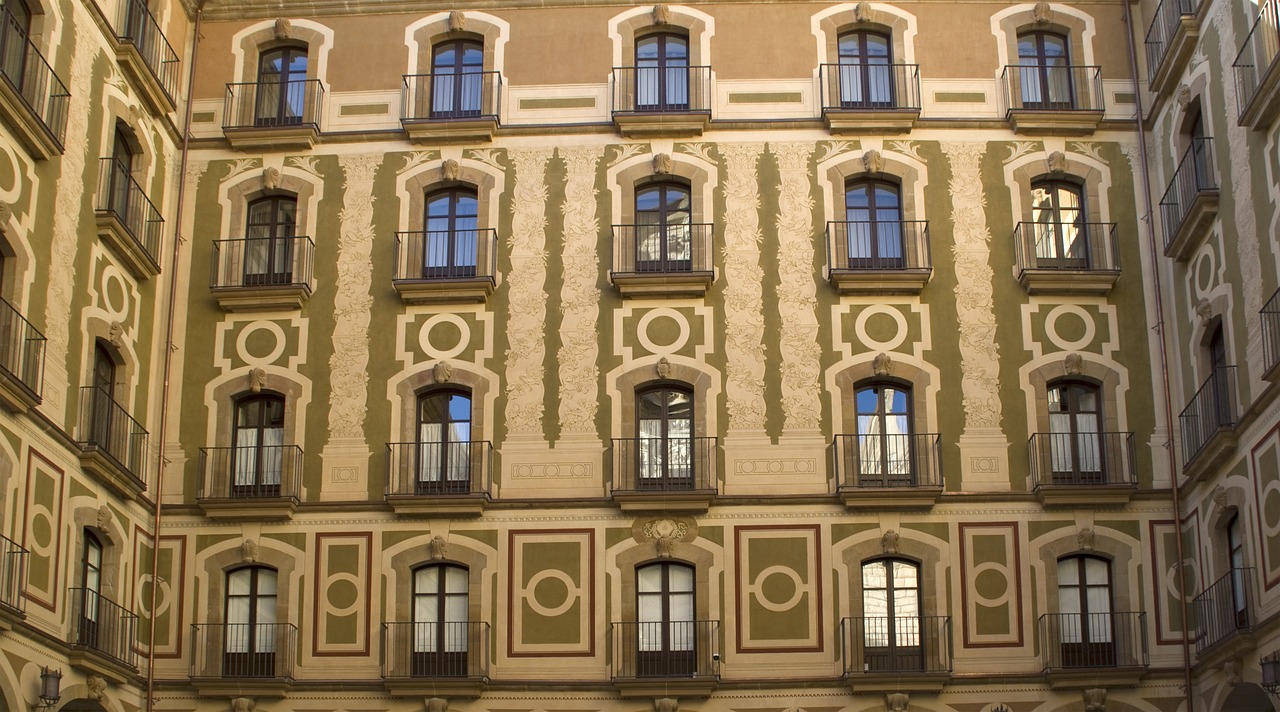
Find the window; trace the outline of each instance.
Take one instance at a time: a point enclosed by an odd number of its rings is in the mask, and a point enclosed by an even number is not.
[[[296,230],[297,202],[294,197],[265,197],[250,203],[247,210],[246,241],[244,263],[244,285],[249,286],[284,285],[292,283],[294,238]]]
[[[862,579],[864,630],[862,643],[864,647],[864,663],[868,671],[907,671],[924,669],[924,650],[921,640],[921,605],[919,581],[919,568],[915,563],[897,559],[884,559],[865,563],[862,567]]]
[[[1074,89],[1071,75],[1068,38],[1056,33],[1038,31],[1018,34],[1018,53],[1022,108],[1031,109],[1069,109],[1074,107]]]
[[[1062,664],[1066,667],[1109,666],[1116,664],[1115,632],[1113,622],[1110,565],[1106,560],[1091,556],[1073,556],[1058,561],[1059,620]]]
[[[448,391],[433,391],[418,396],[418,416],[417,461],[415,487],[415,494],[465,494],[471,490],[471,399],[468,393]]]
[[[1088,383],[1068,382],[1049,386],[1048,392],[1050,455],[1053,483],[1077,485],[1106,484],[1105,459],[1100,425],[1102,421],[1101,400],[1098,388]]]
[[[887,34],[869,30],[857,30],[840,34],[838,43],[840,107],[845,108],[886,108],[894,106],[895,92],[893,77],[891,40]]]
[[[428,279],[469,278],[476,276],[478,241],[478,199],[475,189],[453,188],[429,194],[426,198],[422,255],[422,277]]]
[[[297,125],[303,122],[306,105],[308,58],[306,48],[290,46],[266,51],[260,55],[255,110],[255,126]]]
[[[694,568],[684,564],[671,562],[646,565],[638,568],[636,586],[638,627],[636,659],[636,676],[663,676],[686,677],[696,673],[695,624]]]
[[[843,243],[847,250],[849,269],[891,270],[904,268],[903,229],[900,193],[898,185],[884,180],[865,179],[851,182],[846,186],[846,239]]]
[[[465,676],[468,671],[468,571],[462,567],[450,565],[432,565],[415,569],[413,577],[413,642],[410,673],[415,676]]]
[[[7,0],[0,9],[0,21],[4,25],[0,29],[0,72],[22,93],[27,82],[26,71],[28,48],[32,19],[32,13],[25,0]]]
[[[637,486],[642,489],[694,489],[693,449],[693,423],[694,409],[692,392],[684,388],[673,386],[660,386],[637,393],[637,450],[639,475]]]
[[[111,448],[114,410],[114,390],[116,379],[116,363],[112,355],[102,341],[95,341],[92,380],[92,415],[89,425],[89,441],[114,452]]]
[[[1214,327],[1207,344],[1207,354],[1209,361],[1210,378],[1212,385],[1212,396],[1215,411],[1211,417],[1216,417],[1215,427],[1231,426],[1235,421],[1233,404],[1232,369],[1228,359],[1222,322],[1218,322]]]
[[[636,42],[636,111],[689,111],[689,90],[690,72],[688,40],[684,37],[667,33],[662,33],[639,38]]]
[[[1236,629],[1249,626],[1249,617],[1247,595],[1244,574],[1245,564],[1240,518],[1237,513],[1229,522],[1227,528],[1227,538],[1229,557],[1229,564],[1231,571],[1231,585],[1233,617]]]
[[[227,583],[223,669],[224,677],[271,677],[276,669],[276,609],[277,575],[275,570],[264,567],[248,567],[234,570],[227,574]]]
[[[133,182],[132,173],[135,161],[135,154],[128,135],[122,126],[117,125],[113,137],[108,190],[109,198],[108,208],[115,213],[123,224],[132,226],[131,213],[140,213],[142,205],[131,211],[131,198],[133,194]]]
[[[1036,265],[1045,268],[1073,269],[1089,269],[1089,253],[1084,223],[1085,218],[1084,197],[1081,186],[1074,183],[1052,180],[1034,182],[1031,187],[1032,199],[1032,220],[1034,224]]]
[[[636,245],[636,272],[686,272],[692,270],[691,211],[690,191],[686,186],[673,183],[657,183],[638,189],[635,196],[637,226]]]
[[[484,49],[482,43],[472,40],[454,40],[435,45],[432,54],[432,76],[431,117],[436,119],[473,117],[481,115],[483,106],[483,73]]]
[[[284,399],[277,395],[262,395],[245,398],[236,404],[236,424],[233,436],[234,470],[231,492],[233,497],[276,497],[280,495],[284,444]]]
[[[83,604],[78,625],[77,643],[96,648],[98,641],[100,614],[99,616],[102,579],[103,549],[101,541],[87,529],[84,533],[84,547],[81,578],[83,593]]]
[[[870,384],[857,389],[855,399],[857,422],[856,457],[859,487],[911,487],[917,483],[911,409],[911,396],[909,387],[896,384]]]
[[[1193,116],[1187,127],[1186,134],[1189,141],[1189,153],[1192,159],[1196,190],[1212,187],[1208,153],[1209,147],[1203,119],[1203,115],[1198,106],[1193,109]]]

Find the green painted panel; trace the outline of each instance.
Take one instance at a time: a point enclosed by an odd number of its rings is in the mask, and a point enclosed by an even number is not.
[[[976,615],[975,629],[979,636],[1005,636],[1010,635],[1009,624],[1011,618],[1008,604],[1000,604],[996,606],[987,606],[980,604],[974,604]]]
[[[263,539],[268,539],[278,541],[294,548],[300,551],[306,551],[307,534],[303,533],[268,533],[263,535]]]
[[[216,545],[230,540],[239,538],[239,534],[198,534],[195,538],[195,553],[200,553]]]
[[[421,537],[424,541],[424,546],[429,537],[430,532],[425,530],[390,530],[382,532],[382,550],[386,551],[406,541]]]
[[[1141,541],[1141,535],[1142,523],[1135,520],[1096,520],[1096,525],[1100,527],[1106,527],[1122,533],[1136,541]]]
[[[71,476],[69,483],[69,498],[73,499],[78,498],[94,498],[97,494],[92,490],[77,477]]]
[[[619,543],[633,538],[633,532],[631,528],[617,527],[610,527],[605,530],[605,546],[607,550]]]
[[[384,115],[390,113],[390,105],[386,103],[373,103],[369,104],[345,104],[339,107],[339,116],[361,116]]]
[[[934,100],[939,103],[985,103],[987,95],[983,92],[934,92]]]
[[[714,543],[723,548],[724,540],[724,532],[723,527],[715,526],[716,527],[700,526],[698,530],[698,536]]]
[[[498,550],[498,532],[490,530],[480,530],[476,531],[459,531],[454,533],[458,536],[469,538],[484,544],[494,550]]]
[[[206,112],[193,112],[191,116],[192,123],[213,123],[216,119],[216,113],[212,111]]]
[[[1029,540],[1033,541],[1051,532],[1064,528],[1074,526],[1074,522],[1065,520],[1031,520],[1027,522]]]
[[[879,528],[879,525],[874,523],[838,523],[831,526],[831,531],[832,543],[837,543],[857,534],[866,531]]]
[[[900,525],[903,530],[911,530],[918,531],[945,542],[950,540],[950,526],[944,522],[905,522]]]
[[[596,99],[592,97],[549,97],[545,98],[523,98],[519,100],[519,107],[523,110],[556,109],[591,108],[596,107]]]
[[[804,100],[801,92],[733,92],[728,95],[728,104],[766,104],[789,103],[800,103]]]

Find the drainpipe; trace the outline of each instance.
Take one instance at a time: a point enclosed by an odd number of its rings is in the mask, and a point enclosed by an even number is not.
[[[1189,622],[1189,611],[1186,599],[1184,568],[1185,557],[1182,538],[1182,522],[1176,453],[1173,430],[1174,424],[1164,314],[1160,262],[1162,255],[1157,245],[1148,158],[1143,124],[1144,110],[1141,91],[1138,82],[1138,66],[1130,2],[1125,1],[1123,5],[1130,68],[1136,103],[1135,127],[1138,141],[1142,190],[1146,213],[1146,234],[1152,268],[1151,301],[1155,308],[1155,331],[1159,339],[1159,366],[1163,384],[1163,403],[1169,431],[1169,440],[1166,449],[1171,480],[1171,502],[1175,516],[1178,593],[1183,624],[1181,640],[1182,646],[1186,712],[1194,712],[1195,704],[1192,677],[1191,652],[1188,626]]]
[[[163,478],[165,466],[165,445],[170,397],[171,373],[173,360],[176,305],[178,299],[180,255],[183,240],[182,231],[192,112],[192,99],[203,8],[207,0],[199,0],[195,11],[187,87],[176,203],[174,248],[170,272],[169,299],[164,347],[164,362],[159,425],[157,435],[159,446],[156,465],[155,496],[155,512],[152,533],[153,550],[151,567],[152,577],[149,609],[150,613],[150,627],[148,645],[145,711],[154,712],[155,652],[156,609],[158,598],[159,532],[161,521]]]

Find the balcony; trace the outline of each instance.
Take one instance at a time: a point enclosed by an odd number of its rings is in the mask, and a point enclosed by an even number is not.
[[[1211,137],[1192,140],[1160,202],[1160,208],[1164,231],[1164,254],[1174,259],[1185,260],[1190,256],[1208,230],[1218,211],[1219,189],[1214,169]]]
[[[163,219],[141,186],[134,178],[129,166],[111,157],[100,158],[95,212],[99,236],[114,252],[132,274],[139,279],[147,279],[160,273],[159,254]]]
[[[493,447],[490,441],[456,441],[452,442],[412,442],[388,443],[386,501],[398,514],[439,514],[472,515],[480,514],[489,502],[492,477]]]
[[[1253,644],[1253,628],[1256,623],[1254,605],[1254,570],[1250,568],[1233,568],[1193,600],[1193,610],[1197,624],[1196,647],[1198,662],[1205,665],[1206,659],[1216,660],[1237,657]]]
[[[117,57],[139,94],[146,102],[153,113],[160,115],[175,111],[179,68],[179,59],[144,0],[125,0],[121,3],[116,34],[117,44],[116,49]]]
[[[832,445],[833,467],[837,476],[839,497],[849,509],[927,509],[937,501],[942,492],[940,435],[935,434],[837,434]]]
[[[404,302],[411,304],[449,302],[484,302],[493,292],[496,282],[497,243],[496,230],[489,229],[397,232],[393,285]]]
[[[233,149],[249,151],[292,148],[310,149],[319,138],[325,91],[321,81],[313,80],[236,83],[228,83],[224,104],[223,123],[223,134]]]
[[[250,445],[252,446],[200,448],[201,471],[203,476],[197,496],[197,503],[208,517],[219,519],[291,519],[298,502],[303,465],[303,451],[296,445]]]
[[[714,227],[710,224],[685,224],[660,225],[613,225],[613,263],[609,278],[623,296],[703,296],[714,279],[713,253]]]
[[[1210,376],[1201,386],[1179,417],[1183,443],[1184,465],[1184,476],[1192,480],[1226,460],[1235,450],[1237,439],[1235,428],[1238,417],[1236,390],[1236,368],[1232,366],[1222,366],[1214,369]]]
[[[69,590],[71,602],[71,630],[69,658],[72,666],[88,674],[97,675],[117,684],[133,681],[138,673],[138,658],[134,647],[137,640],[137,616],[94,590],[86,588],[73,588]]]
[[[24,412],[42,403],[42,383],[46,337],[26,320],[21,313],[5,300],[0,299],[0,404],[15,412]]]
[[[928,221],[886,221],[878,222],[856,221],[852,222],[827,222],[828,255],[830,262],[829,280],[840,294],[918,294],[930,278],[932,269]]]
[[[192,684],[200,695],[210,696],[280,697],[290,689],[293,682],[294,662],[297,651],[297,628],[289,623],[237,623],[233,624],[193,624],[191,644],[192,663],[190,675]]]
[[[952,667],[951,620],[949,616],[913,616],[900,615],[893,617],[849,617],[841,621],[841,653],[844,678],[853,694],[882,694],[896,692],[937,694],[951,677]]]
[[[46,159],[62,153],[70,98],[68,90],[42,55],[30,41],[23,27],[6,8],[0,7],[0,119],[13,131],[14,135],[36,159]]]
[[[1233,64],[1237,90],[1238,124],[1256,130],[1266,129],[1280,111],[1280,64],[1275,61],[1280,51],[1280,23],[1275,0],[1263,4],[1253,26]]]
[[[1005,67],[1001,82],[1003,108],[1014,132],[1035,135],[1088,135],[1096,131],[1104,115],[1104,97],[1100,66],[1056,65],[1011,65]]]
[[[1140,612],[1117,612],[1113,613],[1066,613],[1041,615],[1039,621],[1041,656],[1044,671],[1052,689],[1076,689],[1096,687],[1134,686],[1149,668],[1145,613]]]
[[[614,122],[624,138],[685,137],[701,136],[709,124],[711,112],[711,67],[707,66],[614,67],[612,75],[612,114]]]
[[[468,698],[478,698],[488,684],[491,631],[489,622],[480,621],[459,622],[392,622],[383,624],[382,678],[389,692],[394,696]]]
[[[29,553],[26,549],[0,534],[0,631],[10,630],[14,624],[25,618],[25,592],[26,558]]]
[[[1199,28],[1196,16],[1201,6],[1201,0],[1162,0],[1157,7],[1144,40],[1147,62],[1149,87],[1153,93],[1160,94],[1170,89],[1180,76],[1195,48],[1199,35]]]
[[[1116,224],[1109,223],[1021,222],[1017,225],[1014,235],[1016,267],[1019,282],[1029,294],[1107,294],[1120,277]]]
[[[1261,336],[1263,348],[1264,378],[1272,382],[1280,381],[1280,290],[1276,291],[1260,312],[1261,326]]]
[[[313,286],[314,244],[310,237],[303,236],[223,240],[213,242],[210,288],[220,307],[229,312],[271,311],[299,309],[311,295]]]
[[[719,681],[719,621],[702,621],[634,622],[615,622],[610,624],[609,643],[612,652],[610,673],[613,683],[623,698],[656,697],[706,697],[715,691]]]
[[[108,390],[99,386],[85,386],[80,389],[80,405],[77,444],[81,447],[80,460],[85,470],[95,475],[105,484],[127,498],[135,498],[147,489],[145,481],[148,433],[112,396]]]
[[[1132,433],[1122,432],[1034,433],[1027,442],[1033,489],[1044,505],[1074,506],[1096,504],[1121,504],[1129,501],[1137,489]]]
[[[471,143],[491,141],[499,125],[499,114],[501,103],[501,75],[495,71],[404,75],[403,80],[401,123],[412,142],[433,144],[464,142]]]
[[[714,437],[614,438],[612,442],[612,497],[624,511],[705,511],[718,492],[718,440]]]
[[[910,131],[915,125],[921,112],[921,105],[918,64],[846,64],[821,64],[820,69],[822,115],[831,133],[890,133]]]

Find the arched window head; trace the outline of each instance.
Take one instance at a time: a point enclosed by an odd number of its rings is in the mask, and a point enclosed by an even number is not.
[[[99,644],[100,634],[110,636],[115,632],[110,629],[103,630],[100,626],[103,611],[102,588],[103,545],[93,533],[86,529],[83,533],[83,555],[81,564],[81,589],[78,604],[79,612],[76,623],[77,644],[95,647]]]
[[[1049,633],[1050,641],[1058,640],[1061,667],[1106,667],[1115,665],[1117,658],[1116,640],[1117,634],[1116,622],[1113,615],[1110,564],[1107,560],[1092,556],[1072,556],[1058,561],[1058,613],[1047,618],[1052,629]]]
[[[292,196],[269,196],[250,202],[247,211],[246,238],[244,252],[244,285],[249,286],[284,285],[293,284],[294,239],[296,231],[297,211],[297,199]]]
[[[284,433],[285,400],[281,395],[263,394],[240,399],[236,405],[230,494],[234,497],[256,498],[280,496],[286,462],[293,463],[286,456]]]
[[[854,438],[846,440],[844,457],[849,461],[844,463],[857,477],[856,485],[862,487],[914,487],[920,482],[918,462],[925,456],[919,449],[928,446],[928,440],[918,440],[914,434],[910,387],[896,382],[877,382],[860,386],[855,393],[855,406],[857,417],[857,432]]]
[[[112,453],[124,454],[128,444],[122,441],[128,437],[129,428],[123,417],[128,417],[115,400],[115,388],[118,376],[117,362],[113,352],[102,340],[96,340],[94,349],[91,386],[87,395],[89,401],[87,414],[85,440]]]
[[[1049,424],[1049,466],[1053,484],[1068,485],[1100,485],[1110,483],[1107,466],[1109,459],[1120,453],[1110,453],[1101,426],[1103,421],[1102,398],[1098,387],[1091,383],[1079,381],[1066,381],[1050,384],[1047,393]],[[1114,444],[1118,450],[1119,441]]]
[[[693,268],[693,248],[691,198],[688,186],[678,183],[665,181],[645,185],[637,189],[635,196],[635,213],[636,217],[635,250],[636,272],[687,272]]]
[[[1232,621],[1236,629],[1247,627],[1250,623],[1249,614],[1247,581],[1245,573],[1246,564],[1243,546],[1242,523],[1240,516],[1236,514],[1229,521],[1226,528],[1229,573],[1231,585]]]
[[[1035,181],[1031,186],[1034,251],[1037,267],[1049,269],[1090,269],[1091,259],[1086,222],[1085,196],[1082,186],[1074,182],[1052,179]]]
[[[473,482],[472,472],[478,468],[479,451],[473,451],[471,398],[469,393],[449,390],[443,391],[432,390],[421,394],[418,399],[418,418],[417,441],[414,445],[416,459],[414,487],[415,494],[464,494],[479,488],[478,482]]]
[[[453,565],[429,565],[413,570],[413,609],[412,634],[409,639],[411,676],[456,677],[467,675],[471,632],[468,620],[469,609],[468,598],[469,575],[467,569]]]
[[[695,620],[695,572],[692,566],[674,562],[662,562],[639,567],[636,571],[636,594],[637,628],[634,646],[636,653],[636,676],[688,677],[697,671],[699,637]]]
[[[1017,83],[1020,90],[1020,104],[1010,108],[1033,109],[1072,109],[1075,104],[1075,88],[1072,73],[1068,38],[1057,33],[1045,31],[1031,31],[1018,34],[1018,71]]]
[[[923,670],[926,651],[923,644],[919,568],[914,562],[897,559],[881,559],[864,563],[862,567],[862,607],[861,633],[854,632],[853,646],[861,648],[864,671],[904,671]]]
[[[265,51],[260,54],[255,101],[255,125],[260,126],[276,126],[297,125],[303,123],[308,107],[308,51],[306,47],[294,46],[285,46]]]
[[[434,119],[465,118],[480,116],[486,104],[484,94],[484,47],[481,42],[468,39],[452,39],[433,45],[432,53],[430,117]]]
[[[888,34],[867,28],[842,32],[838,38],[839,108],[852,109],[888,108],[894,106],[897,92],[893,72],[892,42]]]
[[[858,179],[846,184],[844,236],[837,235],[835,248],[844,250],[845,254],[836,253],[836,265],[858,270],[896,270],[906,267],[907,247],[904,243],[904,228],[900,190],[896,183],[879,179]]]
[[[691,389],[673,385],[661,385],[639,391],[636,398],[637,416],[636,450],[637,486],[642,489],[691,489],[695,487],[694,397]]]
[[[423,279],[475,278],[479,248],[478,211],[479,203],[476,191],[469,187],[454,187],[427,194],[425,201],[424,232],[421,237],[421,247],[408,246],[411,255],[420,262]]]
[[[277,600],[277,572],[269,567],[254,566],[232,570],[227,575],[222,666],[223,677],[271,677],[277,673],[276,659],[278,647],[283,655],[290,654],[282,645],[288,642],[276,620]]]
[[[679,112],[690,110],[690,70],[688,38],[684,36],[672,33],[655,33],[636,39],[635,98],[637,111]]]

